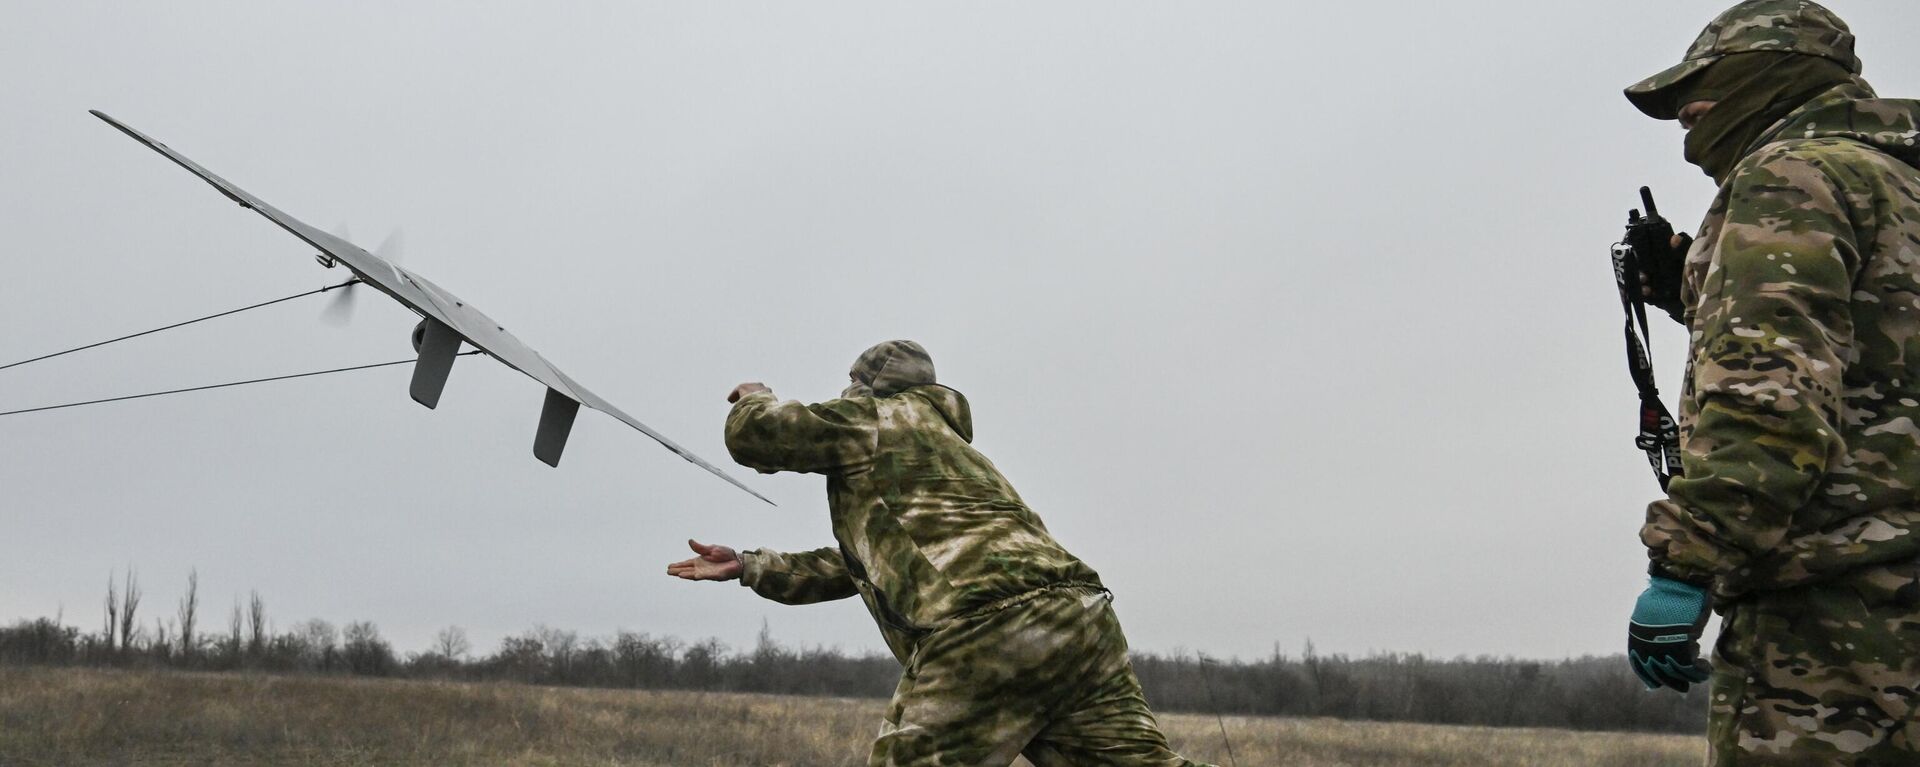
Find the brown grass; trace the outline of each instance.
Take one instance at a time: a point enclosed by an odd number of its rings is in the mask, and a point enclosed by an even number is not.
[[[880,701],[683,692],[625,691],[337,678],[0,667],[0,765],[310,764],[315,765],[429,764],[618,765],[685,767],[700,765],[861,765],[885,704]],[[1422,767],[1505,765],[1536,767],[1633,767],[1699,764],[1702,750],[1698,739],[1667,736],[1260,718],[1226,719],[1239,766]],[[1173,744],[1188,756],[1228,764],[1218,725],[1212,716],[1162,715]]]

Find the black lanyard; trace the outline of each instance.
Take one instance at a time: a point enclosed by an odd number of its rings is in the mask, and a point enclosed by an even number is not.
[[[1623,243],[1612,246],[1612,261],[1625,316],[1624,330],[1630,374],[1639,395],[1639,432],[1635,440],[1636,445],[1645,452],[1662,490],[1666,489],[1671,478],[1682,475],[1677,423],[1659,397],[1646,339],[1650,338],[1644,301],[1641,296],[1640,266],[1634,249]]]

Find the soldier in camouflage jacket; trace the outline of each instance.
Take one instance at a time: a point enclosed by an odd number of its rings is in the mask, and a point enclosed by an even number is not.
[[[1723,619],[1711,679],[1710,742],[1713,765],[1920,765],[1920,168],[1920,101],[1879,99],[1861,76],[1850,31],[1832,12],[1806,0],[1755,0],[1739,4],[1710,23],[1681,64],[1627,89],[1628,98],[1651,117],[1681,120],[1689,129],[1687,155],[1721,184],[1682,268],[1681,302],[1692,343],[1680,414],[1684,472],[1650,508],[1642,532],[1656,576],[1709,592]]]
[[[824,474],[836,546],[797,554],[694,545],[701,557],[669,567],[671,575],[718,579],[737,573],[742,584],[773,601],[799,605],[860,595],[905,671],[869,760],[870,765],[1005,765],[1022,753],[1038,767],[1078,765],[1192,765],[1168,749],[1128,663],[1125,640],[1097,573],[1061,547],[988,459],[972,447],[971,409],[961,393],[937,384],[930,355],[913,341],[890,341],[871,348],[854,363],[843,398],[811,405],[779,400],[762,385],[742,384],[726,423],[726,444],[737,462],[763,472],[791,471]]]

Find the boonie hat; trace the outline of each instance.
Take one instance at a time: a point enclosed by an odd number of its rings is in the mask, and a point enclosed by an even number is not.
[[[1848,26],[1830,10],[1810,0],[1746,0],[1725,11],[1708,24],[1687,51],[1683,61],[1625,89],[1625,95],[1641,112],[1660,120],[1676,119],[1681,104],[1673,103],[1678,95],[1677,86],[1728,54],[1759,51],[1789,52],[1822,57],[1839,63],[1852,73],[1859,74],[1862,66],[1854,51],[1855,39]]]

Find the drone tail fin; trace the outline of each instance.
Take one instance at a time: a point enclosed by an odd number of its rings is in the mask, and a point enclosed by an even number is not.
[[[561,455],[580,407],[579,402],[553,389],[548,389],[546,395],[534,444],[534,453],[537,458],[550,466],[557,467]]]
[[[421,323],[422,331],[416,337],[416,344],[419,355],[410,386],[410,394],[415,401],[430,409],[435,408],[446,384],[463,339],[452,327],[436,319],[428,318]]]

